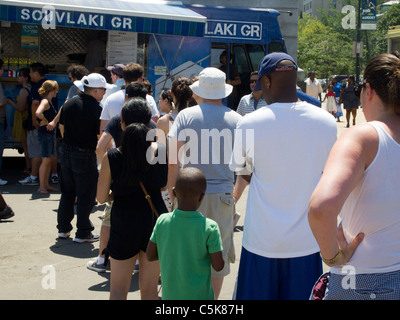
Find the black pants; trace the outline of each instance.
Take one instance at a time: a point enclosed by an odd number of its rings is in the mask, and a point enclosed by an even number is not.
[[[94,228],[89,218],[91,212],[95,202],[97,190],[98,173],[97,166],[97,160],[95,151],[85,150],[63,144],[60,161],[61,167],[60,181],[61,191],[61,197],[58,210],[57,225],[59,232],[68,232],[72,230],[71,222],[74,217],[74,209],[75,199],[77,200],[76,204],[77,210],[77,225],[76,238],[83,238],[89,235]]]

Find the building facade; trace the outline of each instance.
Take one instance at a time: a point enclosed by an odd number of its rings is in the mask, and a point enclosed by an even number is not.
[[[333,8],[337,10],[341,10],[342,6],[343,6],[342,1],[338,0],[298,0],[298,9],[300,17],[302,15],[301,14],[305,13],[310,14],[319,18],[321,17],[320,14],[319,10],[322,9],[326,11],[331,10],[329,9]]]

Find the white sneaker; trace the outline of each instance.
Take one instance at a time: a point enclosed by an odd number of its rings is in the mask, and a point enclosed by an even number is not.
[[[89,261],[87,264],[87,268],[90,270],[98,272],[106,272],[106,266],[103,264],[99,264],[96,258],[95,260]]]
[[[61,232],[58,234],[58,238],[61,239],[68,239],[70,236],[70,232],[67,232],[63,233],[65,232]]]
[[[99,241],[99,235],[97,234],[91,234],[84,238],[80,238],[76,237],[73,239],[74,242],[79,243],[89,243]]]
[[[0,185],[5,185],[9,182],[8,181],[1,179],[0,180]]]
[[[28,175],[25,179],[21,180],[18,181],[19,184],[24,185],[39,185],[39,183],[38,178],[34,179],[33,179],[29,176]]]

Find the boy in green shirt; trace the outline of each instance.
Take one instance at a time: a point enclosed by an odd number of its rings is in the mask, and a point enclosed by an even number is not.
[[[180,171],[173,190],[178,202],[178,208],[172,212],[160,215],[155,226],[147,248],[147,257],[149,261],[160,260],[161,276],[163,288],[162,293],[163,300],[214,300],[214,294],[211,284],[211,266],[217,271],[222,270],[224,263],[222,256],[222,244],[219,229],[216,222],[203,216],[200,212],[196,211],[199,207],[205,193],[207,183],[204,174],[198,169],[189,167]]]

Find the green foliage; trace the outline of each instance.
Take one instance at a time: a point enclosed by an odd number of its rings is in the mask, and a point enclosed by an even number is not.
[[[340,33],[332,26],[325,25],[315,17],[310,15],[304,14],[302,19],[299,20],[298,39],[298,65],[307,72],[308,69],[315,70],[318,78],[327,78],[334,74],[348,74],[354,72],[354,63],[351,63],[352,47],[352,43],[346,34]]]
[[[327,11],[320,10],[321,19],[305,14],[298,22],[298,65],[306,71],[309,69],[315,70],[318,78],[326,78],[334,74],[355,74],[355,59],[352,55],[352,43],[356,40],[357,30],[343,29],[342,24],[342,20],[345,15],[333,8]],[[361,30],[361,40],[364,45],[363,56],[360,60],[362,70],[369,60],[373,57],[381,53],[387,52],[387,41],[386,36],[390,26],[400,25],[400,4],[395,4],[377,21],[377,30]],[[356,9],[358,6],[358,0],[343,0],[343,5],[353,5]],[[384,2],[383,0],[378,0],[377,4]]]
[[[376,50],[375,54],[387,52],[387,41],[386,37],[389,27],[393,26],[400,25],[400,4],[396,4],[391,6],[391,8],[387,11],[383,17],[378,20],[377,29],[375,38],[376,44],[375,42]]]

